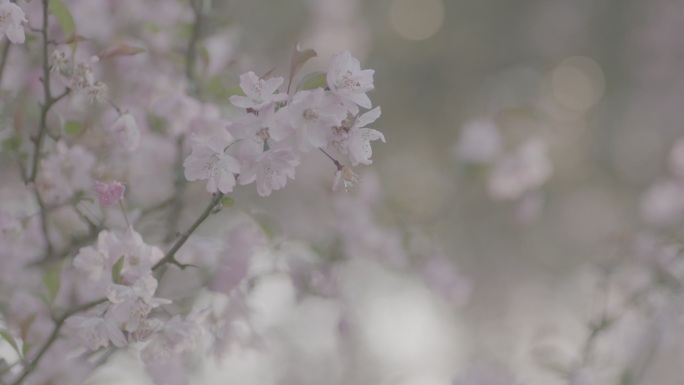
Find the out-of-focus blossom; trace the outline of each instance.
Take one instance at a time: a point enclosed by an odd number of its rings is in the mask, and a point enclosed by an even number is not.
[[[131,113],[124,113],[117,118],[111,126],[110,129],[114,134],[120,146],[129,152],[138,149],[140,142],[140,133],[136,119]]]
[[[684,178],[684,138],[680,138],[680,139],[676,141],[670,153],[669,162],[670,169],[673,174],[680,178]]]
[[[656,183],[649,188],[641,199],[640,209],[642,218],[648,223],[654,225],[670,225],[676,223],[684,217],[684,184],[674,180],[665,180]]]
[[[451,385],[517,385],[518,383],[504,370],[494,367],[479,366],[470,369],[456,379]]]
[[[131,286],[127,286],[116,284],[111,284],[107,291],[107,297],[113,304],[110,311],[112,315],[118,323],[123,325],[124,329],[129,332],[134,332],[139,329],[152,309],[162,305],[171,303],[171,301],[165,299],[153,297],[158,283],[156,279],[151,275],[139,279]]]
[[[479,119],[468,122],[464,125],[461,131],[455,150],[455,154],[457,158],[463,161],[473,163],[490,163],[499,155],[502,149],[502,140],[501,135],[497,127],[493,121],[489,119]]]
[[[0,0],[0,33],[5,34],[12,43],[21,44],[25,42],[25,35],[24,28],[21,23],[28,22],[23,11],[19,6],[8,0]]]
[[[500,200],[513,200],[522,196],[526,192],[541,187],[552,174],[552,165],[547,155],[547,149],[545,143],[538,139],[530,139],[519,147],[514,153],[504,157],[498,161],[489,177],[488,190],[492,198]]]
[[[78,145],[68,147],[65,141],[61,141],[57,143],[56,150],[41,161],[41,169],[38,175],[37,186],[43,195],[43,199],[49,203],[59,203],[73,197],[78,191],[89,191],[94,183],[91,174],[92,169],[96,161],[95,156],[83,147]]]
[[[125,191],[125,186],[117,181],[107,184],[97,181],[96,182],[96,188],[98,193],[98,197],[101,205],[107,207],[111,206],[115,204],[122,199]]]
[[[247,275],[251,258],[259,244],[263,242],[261,232],[252,223],[241,223],[228,232],[222,257],[216,268],[211,282],[209,286],[212,290],[226,294],[230,294],[243,280]]]
[[[127,345],[127,340],[123,333],[116,324],[115,320],[108,314],[103,315],[104,310],[104,306],[100,306],[100,310],[92,314],[76,315],[71,317],[66,320],[67,325],[73,327],[77,332],[78,337],[81,339],[86,347],[94,351],[100,348],[109,346],[109,342],[118,347],[123,347]]]

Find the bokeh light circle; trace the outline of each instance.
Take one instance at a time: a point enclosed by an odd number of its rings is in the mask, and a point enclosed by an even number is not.
[[[445,8],[442,0],[394,0],[391,5],[390,10],[390,18],[393,28],[398,34],[407,39],[416,41],[428,39],[437,33],[441,28],[443,24],[445,16]]]

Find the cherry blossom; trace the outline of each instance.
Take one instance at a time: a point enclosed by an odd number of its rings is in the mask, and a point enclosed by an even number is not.
[[[488,189],[490,194],[494,199],[507,200],[516,199],[520,197],[526,192],[541,186],[551,175],[553,167],[547,156],[547,149],[545,143],[537,138],[532,138],[525,142],[514,152],[498,161],[489,177]]]
[[[41,170],[37,184],[39,189],[44,195],[44,199],[50,203],[56,203],[64,201],[72,197],[79,191],[87,191],[91,189],[94,183],[91,173],[93,167],[96,161],[95,156],[85,148],[79,145],[75,145],[70,147],[63,140],[57,143],[55,151],[41,161]]]
[[[379,117],[381,113],[380,107],[377,107],[357,117],[350,125],[349,121],[336,128],[335,136],[333,140],[334,146],[343,154],[347,154],[353,167],[359,164],[371,164],[372,148],[370,142],[376,140],[385,141],[384,135],[380,132],[374,129],[368,128],[366,126],[376,121]]]
[[[242,185],[250,184],[256,180],[257,191],[260,196],[266,196],[270,195],[272,191],[282,189],[286,184],[287,178],[294,179],[295,173],[295,168],[300,162],[298,156],[290,149],[285,148],[271,149],[253,157],[242,163],[242,170],[238,178],[238,182]]]
[[[178,314],[162,324],[164,325],[156,332],[152,336],[148,344],[141,353],[141,357],[146,364],[152,364],[166,361],[172,356],[194,348],[198,338],[202,335],[202,331],[195,320],[186,318],[184,321]]]
[[[455,151],[457,158],[466,162],[477,163],[488,163],[494,161],[502,149],[502,138],[494,122],[489,119],[479,119],[468,122],[462,129]]]
[[[123,262],[120,272],[123,284],[137,282],[151,274],[151,267],[162,258],[163,254],[159,248],[145,244],[140,234],[130,228],[121,236],[106,230],[100,232],[98,236],[97,247],[89,246],[81,249],[74,259],[74,266],[86,274],[91,280],[100,282],[104,285],[111,283],[111,271],[114,265],[123,257]]]
[[[129,332],[134,332],[139,329],[152,309],[162,305],[171,303],[171,301],[165,299],[153,297],[158,284],[157,280],[151,274],[137,280],[132,286],[128,286],[116,284],[110,284],[107,293],[107,297],[113,304],[110,311],[112,316],[119,323],[123,324],[124,329]]]
[[[94,351],[102,347],[108,347],[110,342],[117,347],[123,347],[127,345],[127,341],[125,336],[109,313],[103,314],[106,307],[100,306],[100,310],[94,309],[93,314],[77,315],[73,316],[67,319],[65,323],[77,330],[77,334],[87,348]]]
[[[111,126],[110,129],[113,133],[121,147],[130,152],[135,150],[139,147],[140,141],[140,132],[135,117],[129,113],[124,113],[117,118]]]
[[[247,275],[250,261],[257,247],[262,241],[262,235],[253,224],[247,222],[238,225],[231,229],[227,235],[225,250],[219,263],[216,268],[213,278],[209,286],[212,290],[224,293],[229,294],[240,284]]]
[[[200,180],[207,180],[206,190],[211,193],[219,191],[223,193],[230,193],[235,185],[235,174],[240,173],[240,165],[235,158],[225,153],[228,146],[234,142],[227,135],[215,135],[205,142],[197,137],[193,137],[192,142],[192,154],[186,158],[183,164],[185,171],[185,176],[189,181]]]
[[[327,147],[332,127],[339,125],[347,113],[343,107],[328,96],[321,87],[314,90],[298,92],[293,98],[292,102],[278,111],[277,116],[278,124],[270,130],[272,138],[279,141],[284,139],[295,131],[298,146],[301,151],[307,152],[315,148]]]
[[[361,70],[359,61],[351,55],[350,51],[344,51],[333,56],[328,67],[327,78],[327,83],[329,88],[333,94],[340,98],[345,107],[354,114],[358,113],[358,109],[357,105],[370,110],[372,105],[370,100],[366,93],[374,89],[373,80],[374,71],[369,69],[365,70]]]
[[[25,35],[24,28],[21,23],[28,22],[23,11],[19,6],[8,0],[0,0],[0,33],[5,34],[12,43],[21,44],[25,42]]]
[[[125,186],[118,181],[114,181],[108,184],[96,181],[96,188],[98,193],[98,197],[101,205],[107,207],[111,206],[115,204],[122,199],[125,191]]]
[[[240,86],[246,96],[233,95],[230,98],[231,103],[237,107],[259,111],[265,106],[271,103],[283,102],[288,98],[287,94],[279,93],[275,93],[285,80],[281,77],[276,77],[265,79],[260,79],[255,73],[251,71],[240,76]]]

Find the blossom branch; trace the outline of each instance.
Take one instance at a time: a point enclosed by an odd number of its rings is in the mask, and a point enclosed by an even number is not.
[[[66,319],[75,314],[89,309],[107,301],[107,297],[79,305],[68,310],[55,320],[55,327],[45,343],[41,348],[34,360],[30,362],[19,378],[10,385],[19,385],[35,368],[43,356],[59,336],[59,333]],[[209,204],[187,231],[183,233],[172,247],[158,263],[153,266],[152,270],[156,270],[168,263],[174,264],[182,269],[190,265],[182,264],[175,259],[175,255],[199,226],[213,213],[223,197],[223,193],[218,193],[213,195],[211,202]]]
[[[176,176],[174,185],[175,197],[170,214],[166,241],[170,241],[175,238],[177,228],[183,206],[183,202],[182,198],[184,194],[187,182],[183,174],[183,152],[185,145],[185,135],[181,134],[176,142],[177,157],[175,169],[176,171]],[[189,90],[191,94],[200,94],[199,85],[195,76],[195,70],[197,58],[197,44],[199,40],[201,32],[203,20],[202,10],[199,1],[191,0],[191,5],[194,15],[194,20],[191,34],[185,56],[185,76],[188,83]]]
[[[60,330],[67,318],[79,312],[87,310],[106,301],[106,298],[104,298],[79,305],[68,310],[56,320],[55,327],[45,343],[38,352],[35,358],[28,365],[22,373],[11,385],[20,385],[26,377],[33,371],[40,361],[43,356],[54,342],[58,339]]]
[[[176,253],[189,238],[192,234],[214,211],[219,204],[224,195],[225,194],[219,192],[213,195],[212,200],[195,222],[191,225],[189,229],[180,235],[178,239],[172,247],[158,263],[153,266],[152,270],[156,270],[166,263],[171,263],[183,269],[189,266],[180,263],[175,258]]]

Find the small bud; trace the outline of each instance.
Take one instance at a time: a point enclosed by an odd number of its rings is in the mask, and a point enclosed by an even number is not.
[[[117,181],[107,184],[97,181],[96,184],[96,188],[98,193],[98,197],[101,205],[105,207],[111,206],[115,204],[122,199],[125,191],[125,186]]]

